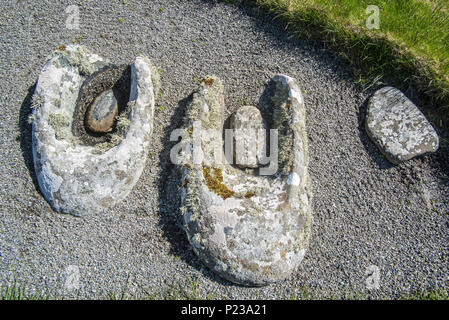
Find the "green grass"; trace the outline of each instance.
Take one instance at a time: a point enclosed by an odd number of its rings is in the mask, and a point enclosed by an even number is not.
[[[26,291],[25,287],[19,287],[15,281],[11,286],[2,287],[0,291],[0,300],[9,300],[7,301],[16,300],[48,300],[50,296],[39,293],[29,294]]]
[[[411,85],[419,94],[419,105],[430,112],[430,120],[437,125],[448,127],[449,121],[449,0],[270,0],[250,0],[255,4],[283,21],[300,36],[319,40],[336,50],[352,64],[356,81],[366,88],[382,83],[395,86],[405,92]],[[370,14],[365,12],[368,5],[375,5],[379,7],[380,28],[371,30],[366,27],[366,21]]]

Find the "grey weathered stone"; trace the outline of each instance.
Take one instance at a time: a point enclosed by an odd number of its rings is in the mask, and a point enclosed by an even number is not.
[[[144,167],[152,133],[154,108],[153,77],[154,68],[146,57],[137,57],[131,66],[130,112],[119,116],[119,124],[122,130],[111,135],[112,141],[91,146],[85,144],[73,133],[72,128],[79,91],[88,76],[104,67],[106,61],[97,55],[89,52],[82,46],[70,45],[61,50],[56,51],[48,60],[40,73],[35,92],[35,103],[32,115],[33,124],[32,134],[34,163],[39,185],[43,195],[56,211],[75,215],[92,214],[109,207],[120,201],[127,196],[138,179]]]
[[[263,134],[266,133],[266,125],[258,108],[251,106],[242,106],[231,116],[230,123],[230,127],[233,131],[235,140],[234,154],[235,164],[241,168],[257,168],[260,164],[260,159],[265,153],[265,138]]]
[[[312,197],[308,172],[308,157],[304,102],[300,91],[293,78],[283,75],[278,75],[271,80],[269,87],[274,89],[269,103],[265,108],[273,114],[272,129],[279,129],[280,149],[287,153],[290,161],[272,176],[259,176],[231,166],[226,161],[204,162],[195,162],[195,140],[200,136],[202,153],[207,155],[223,149],[222,137],[224,105],[223,86],[217,77],[208,77],[209,81],[202,82],[200,89],[195,93],[187,109],[185,128],[184,145],[177,160],[183,174],[181,198],[186,233],[194,251],[209,268],[228,280],[244,285],[259,286],[279,281],[287,277],[296,269],[303,259],[309,242],[312,220]],[[197,132],[196,121],[200,121],[204,132]]]
[[[419,109],[399,90],[391,87],[384,87],[376,92],[369,101],[365,125],[367,133],[377,146],[390,162],[397,164],[429,152],[435,152],[439,146],[439,141],[438,134]]]
[[[96,98],[89,108],[86,117],[86,125],[90,131],[101,133],[104,133],[112,131],[115,118],[118,112],[118,103],[116,98],[115,98],[113,90],[109,90],[104,92]]]

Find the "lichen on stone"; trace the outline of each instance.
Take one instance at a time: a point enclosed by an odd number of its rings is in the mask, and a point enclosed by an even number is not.
[[[293,144],[293,132],[291,127],[289,123],[290,115],[290,108],[287,108],[287,104],[285,102],[281,104],[276,106],[273,111],[273,128],[278,130],[278,157],[279,169],[285,174],[291,171],[291,167],[293,162],[292,148]]]
[[[38,93],[34,93],[36,94],[33,94],[31,102],[31,108],[34,109],[38,109],[43,103],[42,97]]]
[[[154,66],[150,59],[145,56],[142,57],[146,64],[148,64],[150,68],[151,72],[151,79],[153,84],[153,88],[154,96],[156,96],[158,95],[162,85],[161,84],[161,76],[160,72],[158,68]]]
[[[203,177],[204,175],[206,185],[209,189],[211,191],[218,195],[224,199],[234,196],[235,192],[227,187],[223,182],[223,178],[222,169],[212,168],[212,175],[211,172],[211,168],[207,167],[203,167]]]
[[[108,141],[101,143],[96,144],[92,151],[93,154],[102,154],[114,147],[118,145],[125,137],[131,123],[129,119],[129,115],[134,104],[130,101],[126,110],[117,117],[116,132],[110,135]]]
[[[185,117],[185,123],[186,127],[188,127],[192,126],[193,121],[198,120],[199,116],[199,111],[201,107],[202,103],[202,101],[201,97],[199,93],[195,92],[196,93],[193,93],[191,102],[188,104]]]
[[[93,73],[95,69],[92,63],[90,63],[87,57],[88,56],[86,50],[81,46],[77,46],[72,50],[58,50],[58,52],[64,56],[71,65],[78,67],[79,73],[84,76],[87,76]]]
[[[72,120],[72,119],[68,114],[62,113],[51,113],[48,118],[48,122],[50,125],[54,130],[56,139],[61,140],[65,139],[70,138],[71,134],[70,131],[70,127]]]
[[[147,59],[151,70],[151,77],[153,85],[154,91],[154,96],[158,96],[161,88],[162,86],[161,82],[161,78],[159,70],[153,65],[149,59]]]
[[[279,171],[288,174],[291,170],[293,162],[293,155],[292,151],[293,143],[293,129],[290,120],[294,111],[292,107],[292,103],[296,103],[289,98],[289,87],[281,82],[277,81],[274,84],[273,94],[270,99],[273,106],[272,119],[272,128],[278,130],[278,155]]]
[[[280,144],[282,173],[290,175],[294,173],[300,178],[289,184],[289,178],[277,173],[273,178],[256,177],[257,171],[247,168],[242,170],[223,163],[223,165],[209,164],[205,159],[212,154],[216,144],[220,144],[218,149],[223,152],[223,129],[224,109],[223,92],[220,81],[212,77],[207,77],[200,81],[200,89],[194,93],[187,107],[184,127],[188,143],[192,144],[196,137],[200,138],[203,161],[199,164],[186,163],[179,167],[184,173],[181,186],[182,210],[186,232],[194,251],[208,267],[233,282],[252,285],[265,285],[285,278],[301,262],[308,242],[312,220],[311,215],[311,199],[307,169],[307,138],[304,123],[304,108],[301,97],[296,93],[297,87],[292,78],[282,75],[274,79],[265,97],[272,100],[266,100],[265,118],[269,128],[278,129]],[[196,121],[201,122],[201,132]]]
[[[209,112],[207,112],[207,117],[208,115],[207,121],[203,121],[203,125],[205,129],[211,129],[216,130],[219,135],[221,135],[222,127],[222,121],[223,113],[222,115],[223,110],[220,104],[220,99],[222,99],[223,91],[223,87],[220,81],[211,77],[209,78],[214,80],[210,86],[204,82],[200,85],[207,86],[207,93],[204,98],[209,108]]]
[[[61,100],[59,98],[55,98],[53,101],[53,104],[58,108],[60,108],[61,104]]]
[[[247,191],[244,196],[244,197],[248,199],[254,196],[255,196],[255,192],[251,191]]]
[[[28,117],[27,120],[28,124],[32,124],[36,119],[36,115],[35,113],[31,113]]]
[[[201,185],[199,177],[196,174],[196,172],[190,170],[187,171],[187,175],[186,179],[190,182],[185,185],[186,195],[185,200],[181,208],[181,213],[185,216],[189,213],[191,216],[190,222],[196,219],[195,216],[197,216],[199,212],[200,204],[201,201],[199,196],[200,194],[200,185]]]

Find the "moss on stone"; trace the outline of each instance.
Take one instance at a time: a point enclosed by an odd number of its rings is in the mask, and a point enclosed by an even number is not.
[[[206,185],[209,189],[211,191],[220,196],[224,199],[234,196],[235,192],[230,189],[225,185],[223,183],[223,178],[222,169],[212,168],[212,175],[211,172],[211,168],[207,167],[203,167],[203,177],[204,175]]]

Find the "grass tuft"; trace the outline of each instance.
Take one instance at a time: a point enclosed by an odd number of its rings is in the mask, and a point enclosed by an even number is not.
[[[35,293],[31,295],[27,294],[25,287],[21,287],[14,281],[12,285],[4,287],[1,288],[0,293],[0,300],[6,300],[10,301],[17,300],[48,300],[50,296],[38,293]]]

